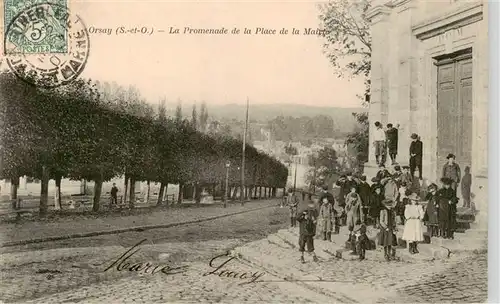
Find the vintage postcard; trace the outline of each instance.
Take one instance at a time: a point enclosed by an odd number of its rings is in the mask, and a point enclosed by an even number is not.
[[[0,303],[483,303],[488,301],[488,130],[489,83],[488,0],[353,0],[297,1],[160,1],[6,0],[1,2],[0,111]]]

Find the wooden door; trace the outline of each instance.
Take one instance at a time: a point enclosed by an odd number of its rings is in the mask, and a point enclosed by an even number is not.
[[[437,151],[438,163],[437,172],[440,179],[442,172],[442,168],[446,160],[446,156],[451,153],[456,155],[456,160],[462,169],[466,166],[470,166],[471,162],[472,140],[472,58],[470,50],[442,58],[436,63],[438,69],[437,90],[437,134],[438,144]]]

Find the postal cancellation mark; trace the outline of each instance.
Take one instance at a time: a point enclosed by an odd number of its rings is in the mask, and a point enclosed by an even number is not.
[[[53,0],[48,3],[46,1],[34,0],[5,0],[4,7],[4,32],[5,42],[15,45],[15,48],[10,48],[5,51],[11,53],[13,52],[26,54],[33,53],[68,53],[68,34],[67,27],[65,23],[67,19],[67,0]]]
[[[70,13],[66,5],[60,6],[53,3],[39,3],[26,8],[13,17],[7,27],[4,46],[8,65],[15,74],[22,79],[36,85],[46,87],[54,87],[66,84],[72,81],[83,71],[89,55],[90,42],[87,30],[83,22],[79,16]]]

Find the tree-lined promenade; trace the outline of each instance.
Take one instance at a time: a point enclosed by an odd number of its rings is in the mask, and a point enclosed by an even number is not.
[[[196,129],[196,119],[189,121],[178,115],[174,118],[167,117],[161,105],[158,115],[151,111],[136,91],[119,94],[104,90],[102,85],[86,80],[78,80],[66,86],[53,89],[45,89],[23,82],[10,73],[2,73],[0,77],[0,179],[10,179],[12,184],[12,197],[17,198],[17,188],[20,176],[28,176],[39,179],[41,183],[40,214],[45,214],[48,209],[48,185],[50,179],[54,179],[59,193],[62,178],[95,181],[93,210],[98,211],[103,182],[119,176],[124,176],[126,185],[130,182],[130,196],[128,200],[130,207],[135,207],[135,181],[157,182],[161,184],[158,200],[159,205],[168,184],[179,184],[179,202],[185,187],[192,186],[198,202],[202,186],[208,186],[225,191],[226,165],[228,161],[234,168],[242,164],[242,142],[233,138],[200,132]],[[269,188],[270,195],[275,195],[278,188],[285,188],[288,173],[287,168],[277,160],[247,145],[245,160],[245,196],[251,196],[261,187]],[[229,170],[229,186],[239,186],[241,175],[237,170]]]

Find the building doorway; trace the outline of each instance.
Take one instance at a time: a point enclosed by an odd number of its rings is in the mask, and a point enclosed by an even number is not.
[[[437,158],[437,177],[441,178],[443,165],[446,161],[446,156],[450,153],[456,155],[456,160],[463,172],[464,168],[471,165],[472,151],[472,116],[473,112],[472,103],[472,49],[470,48],[459,52],[442,56],[436,58],[437,74]]]

